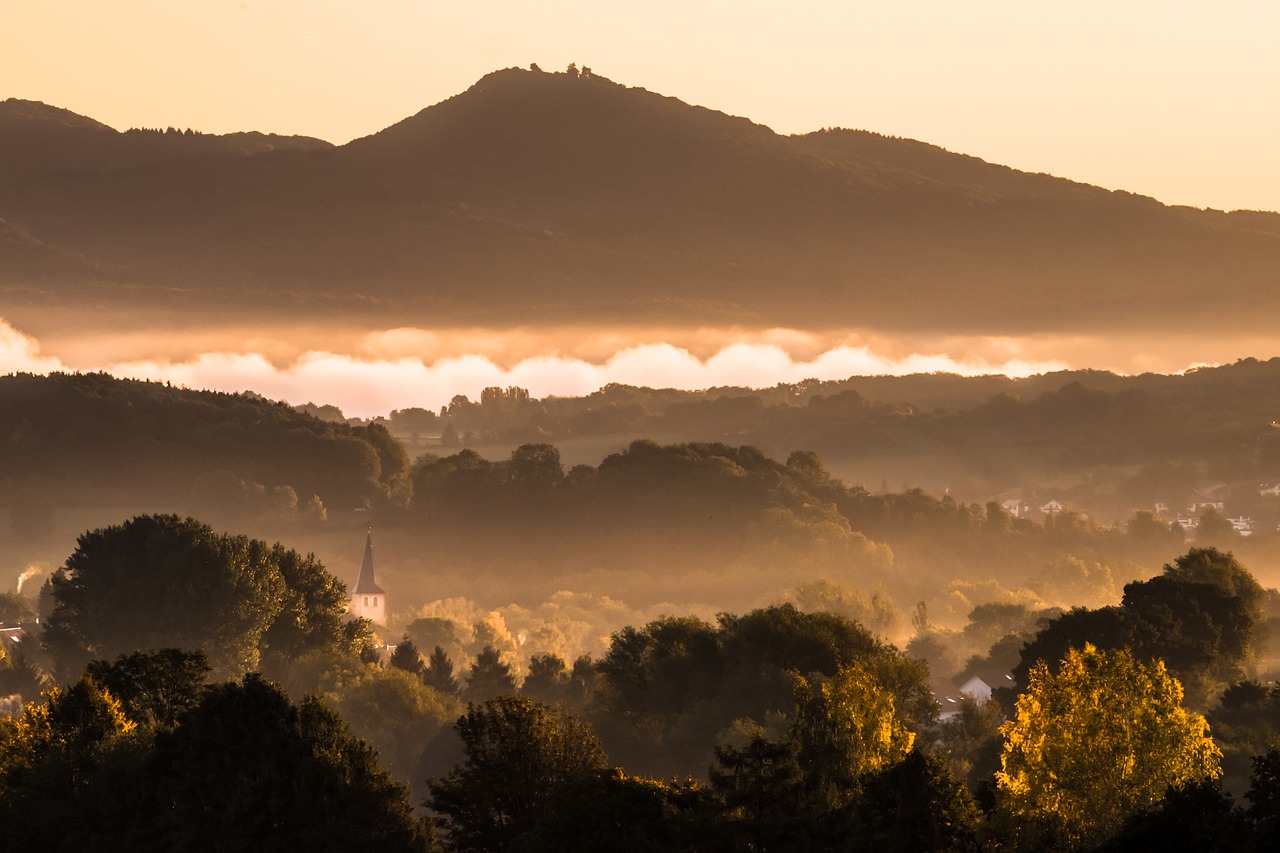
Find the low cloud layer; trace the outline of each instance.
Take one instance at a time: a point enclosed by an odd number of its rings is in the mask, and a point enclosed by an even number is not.
[[[954,337],[914,338],[869,332],[817,333],[787,329],[577,329],[347,330],[208,330],[185,339],[153,333],[64,339],[48,347],[0,319],[0,373],[102,370],[116,376],[169,382],[179,386],[233,392],[249,390],[294,404],[309,402],[338,405],[349,416],[369,417],[408,407],[438,408],[460,394],[476,400],[485,386],[521,386],[536,396],[583,396],[611,383],[696,390],[718,386],[766,387],[813,378],[828,380],[858,375],[896,375],[938,371],[969,375],[997,373],[1020,376],[1072,367],[1107,369],[1125,373],[1181,371],[1193,363],[1217,363],[1274,351],[1276,341],[1231,339],[1229,349],[1221,342],[1163,337],[1158,341],[1103,339],[1087,337]]]
[[[281,364],[257,352],[207,352],[176,361],[164,356],[105,362],[92,367],[120,377],[164,381],[187,387],[226,391],[251,390],[273,399],[336,404],[348,415],[366,417],[408,407],[438,408],[459,394],[475,398],[487,386],[521,386],[536,396],[581,396],[613,383],[694,390],[717,386],[765,387],[809,378],[838,379],[859,374],[901,374],[936,371],[972,374],[997,372],[1022,375],[1062,368],[1066,363],[1053,360],[960,361],[943,354],[882,355],[866,345],[838,344],[824,348],[814,336],[786,330],[768,330],[743,343],[716,342],[714,333],[701,333],[682,346],[663,342],[629,343],[617,336],[613,352],[595,359],[577,355],[529,355],[528,340],[513,349],[526,353],[503,365],[501,355],[468,353],[431,357],[439,348],[440,333],[398,329],[366,336],[357,355],[311,350]],[[0,320],[0,373],[89,369],[42,353],[40,343]],[[478,351],[501,348],[500,335],[491,332],[486,340],[472,339]],[[599,353],[610,341],[598,335],[587,348]],[[428,355],[407,355],[414,348]]]

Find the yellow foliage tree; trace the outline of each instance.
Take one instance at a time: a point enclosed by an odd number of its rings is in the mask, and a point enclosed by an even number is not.
[[[792,732],[797,748],[797,755],[811,802],[820,809],[842,807],[851,800],[863,775],[880,771],[900,762],[911,750],[915,736],[898,713],[893,695],[864,667],[857,663],[840,668],[833,678],[814,686],[802,677],[796,679],[797,710]]]
[[[1017,717],[1000,728],[1005,740],[1001,770],[995,776],[1005,810],[1012,817],[1021,841],[1030,847],[1086,848],[1108,837],[1132,814],[1161,800],[1168,789],[1219,776],[1221,752],[1209,736],[1206,719],[1182,708],[1182,685],[1166,672],[1163,662],[1139,663],[1128,650],[1104,652],[1087,643],[1082,651],[1070,649],[1055,676],[1042,661],[1031,669],[1028,690],[1017,699]]]

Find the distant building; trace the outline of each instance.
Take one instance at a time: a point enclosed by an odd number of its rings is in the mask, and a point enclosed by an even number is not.
[[[980,702],[984,702],[990,699],[992,695],[992,688],[984,680],[977,676],[973,676],[958,689],[960,693]]]
[[[1280,497],[1280,483],[1272,483],[1270,484],[1260,484],[1258,488],[1259,495],[1265,497]]]
[[[1251,536],[1254,531],[1254,522],[1252,518],[1242,516],[1237,518],[1228,518],[1227,520],[1231,523],[1234,530],[1241,536]]]
[[[1013,518],[1025,518],[1029,516],[1032,510],[1030,506],[1020,499],[1012,499],[1002,502],[1001,506],[1007,514]]]
[[[353,589],[349,611],[355,618],[365,618],[376,624],[386,625],[386,593],[377,583],[375,577],[371,531],[367,536],[364,553],[356,583]]]
[[[1051,515],[1059,513],[1064,510],[1064,505],[1057,500],[1051,499],[1040,507],[1040,512],[1046,515]]]

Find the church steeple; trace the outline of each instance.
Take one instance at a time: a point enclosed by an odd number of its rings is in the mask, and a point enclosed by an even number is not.
[[[366,542],[357,580],[352,592],[350,611],[353,616],[365,618],[379,624],[385,624],[386,602],[386,592],[376,583],[371,529],[367,535]]]
[[[358,594],[384,594],[384,590],[377,585],[375,578],[371,529],[367,535],[365,548],[354,592]]]

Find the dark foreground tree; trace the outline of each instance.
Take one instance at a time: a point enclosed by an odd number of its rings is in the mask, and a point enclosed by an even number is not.
[[[1137,659],[1148,662],[1162,661],[1183,686],[1189,707],[1204,709],[1229,685],[1241,681],[1257,661],[1264,589],[1232,555],[1212,548],[1194,548],[1164,567],[1162,575],[1125,585],[1121,606],[1092,610],[1077,608],[1050,622],[1020,653],[1020,660],[1013,673],[1019,688],[1026,689],[1028,672],[1039,660],[1054,668],[1071,647],[1078,649],[1088,642],[1102,650],[1130,649]]]
[[[175,648],[204,651],[216,676],[236,676],[271,661],[313,651],[357,651],[364,637],[350,635],[341,618],[347,606],[343,587],[313,558],[242,536],[221,534],[193,519],[160,515],[135,517],[126,523],[81,534],[75,551],[50,580],[54,604],[43,638],[64,678],[74,677],[92,658],[110,658],[140,650]]]
[[[1251,828],[1243,812],[1234,805],[1230,796],[1224,793],[1216,781],[1203,780],[1168,792],[1162,801],[1150,808],[1141,810],[1128,819],[1117,834],[1100,849],[1100,853],[1121,853],[1138,850],[1197,853],[1236,853],[1250,849]]]
[[[379,768],[371,748],[352,736],[337,716],[314,698],[293,706],[283,693],[254,674],[241,680],[206,689],[198,705],[179,717],[176,727],[167,730],[135,725],[124,713],[119,702],[87,676],[65,692],[52,692],[44,703],[28,705],[18,720],[0,720],[0,819],[6,849],[173,851],[267,851],[372,849],[421,853],[434,849],[429,827],[413,814],[406,791]]]
[[[126,716],[139,725],[169,729],[175,725],[180,714],[197,706],[202,696],[210,668],[203,653],[169,649],[162,649],[153,653],[136,652],[130,655],[122,655],[113,663],[94,661],[86,668],[86,674],[118,699]]]
[[[524,853],[685,853],[748,848],[728,846],[706,792],[691,782],[671,783],[626,775],[621,769],[615,768],[564,782],[553,791],[547,808],[539,815],[532,829],[521,836],[515,848]]]
[[[375,849],[383,851],[419,851],[429,848],[428,829],[412,812],[406,790],[379,768],[373,749],[353,736],[336,714],[313,696],[294,707],[280,690],[252,674],[239,681],[211,688],[201,703],[174,731],[159,737],[153,764],[162,770],[157,796],[159,826],[176,850],[234,850]]]
[[[454,725],[463,743],[466,759],[444,778],[431,780],[428,806],[443,817],[450,846],[460,851],[501,851],[511,849],[515,840],[532,829],[543,815],[558,785],[589,778],[606,767],[606,758],[591,728],[563,709],[542,705],[520,696],[502,696],[470,708]]]
[[[773,715],[791,716],[796,708],[795,672],[817,683],[836,676],[842,665],[857,665],[878,689],[891,696],[896,714],[908,729],[917,730],[934,719],[938,708],[929,688],[925,664],[909,659],[850,619],[829,613],[803,613],[790,604],[755,610],[741,616],[722,614],[715,626],[694,617],[657,619],[641,629],[629,627],[614,633],[608,652],[596,665],[599,677],[587,714],[614,758],[634,772],[660,777],[701,772],[712,760],[717,735],[743,718],[763,722]]]
[[[1251,787],[1245,796],[1249,802],[1248,815],[1255,823],[1260,838],[1280,839],[1280,748],[1273,747],[1266,752],[1253,758],[1253,774]]]
[[[979,850],[979,828],[980,814],[966,786],[954,776],[943,758],[913,750],[906,758],[890,767],[860,780],[861,794],[854,807],[857,848],[895,853],[959,853]]]

